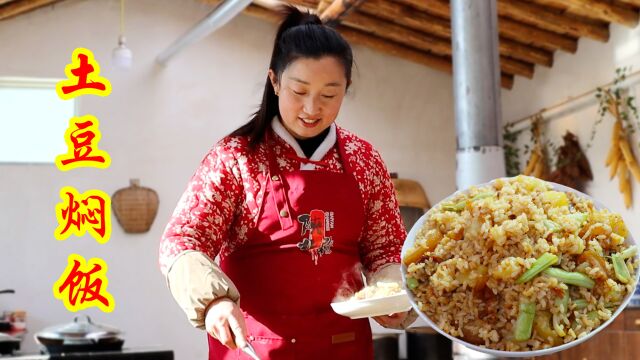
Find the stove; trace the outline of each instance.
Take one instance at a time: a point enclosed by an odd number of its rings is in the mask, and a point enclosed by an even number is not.
[[[74,353],[52,354],[21,354],[19,353],[8,356],[0,356],[0,360],[87,360],[172,360],[175,358],[172,350],[153,348],[126,348],[119,351],[82,352]]]

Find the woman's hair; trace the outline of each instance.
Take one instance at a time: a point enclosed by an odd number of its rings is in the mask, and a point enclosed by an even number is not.
[[[351,77],[353,58],[351,47],[341,35],[331,27],[324,25],[318,16],[303,12],[292,6],[285,6],[280,9],[284,16],[284,20],[279,26],[275,40],[269,68],[275,73],[279,81],[284,70],[293,62],[301,58],[307,58],[318,59],[325,56],[332,56],[343,64],[348,87],[351,81]],[[279,115],[278,99],[268,75],[267,77],[261,103],[258,110],[253,114],[251,119],[233,132],[231,136],[249,136],[249,148],[253,148],[263,141],[266,132],[274,116]]]

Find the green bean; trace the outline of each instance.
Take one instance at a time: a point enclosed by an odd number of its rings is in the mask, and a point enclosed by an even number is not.
[[[575,299],[577,300],[573,300],[574,308],[577,310],[583,309],[587,307],[588,305],[588,301],[585,299]]]
[[[472,202],[478,200],[494,196],[496,194],[492,192],[484,192],[476,195],[471,199]]]
[[[626,265],[624,260],[619,253],[616,253],[611,255],[612,260],[615,274],[617,279],[621,282],[626,284],[630,282],[631,277],[628,269]]]
[[[523,274],[516,280],[516,284],[520,284],[529,281],[541,272],[557,262],[558,258],[556,255],[549,253],[545,253],[539,257],[527,271]]]
[[[576,212],[578,213],[573,213],[566,216],[574,220],[578,221],[578,222],[581,226],[588,218],[588,214],[586,213]]]
[[[594,288],[595,282],[586,275],[578,272],[568,272],[558,268],[550,268],[544,271],[544,273],[549,276],[553,277],[567,284],[583,287],[590,289]]]
[[[406,281],[407,285],[410,289],[414,289],[418,287],[419,283],[417,279],[410,277],[408,277]]]
[[[514,337],[516,341],[524,341],[528,340],[531,336],[532,330],[535,314],[536,307],[534,303],[520,303],[519,308],[519,314],[517,319],[515,328]]]
[[[467,204],[467,200],[464,200],[454,204],[449,204],[443,205],[443,210],[448,211],[459,212],[465,209],[465,208]],[[471,202],[482,199],[494,196],[496,194],[492,192],[484,192],[476,195],[472,198],[470,200]]]
[[[543,223],[547,229],[553,233],[557,232],[561,230],[561,226],[558,224],[550,220],[544,218]]]
[[[634,245],[621,252],[620,254],[623,260],[624,259],[631,258],[637,254],[637,247]]]
[[[465,200],[464,200],[454,204],[449,204],[443,205],[443,210],[447,211],[451,211],[458,212],[464,210],[467,201]]]

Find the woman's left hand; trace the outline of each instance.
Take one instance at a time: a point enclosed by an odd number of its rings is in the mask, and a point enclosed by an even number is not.
[[[398,313],[382,316],[377,316],[372,318],[382,326],[386,328],[395,329],[404,329],[404,323],[408,318],[411,311],[406,312]]]
[[[374,320],[382,326],[386,328],[403,330],[414,322],[418,316],[416,312],[412,310],[388,315],[372,317]],[[382,267],[375,273],[367,276],[367,283],[372,284],[381,281],[402,283],[400,265],[399,263],[391,263]]]

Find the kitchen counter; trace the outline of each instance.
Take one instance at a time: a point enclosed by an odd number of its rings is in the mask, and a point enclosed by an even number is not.
[[[0,356],[0,359],[5,360],[56,360],[60,359],[79,360],[109,360],[113,359],[122,360],[174,360],[174,355],[172,350],[153,348],[138,348],[126,349],[118,351],[84,352],[77,353],[55,354],[16,354],[9,356]]]

